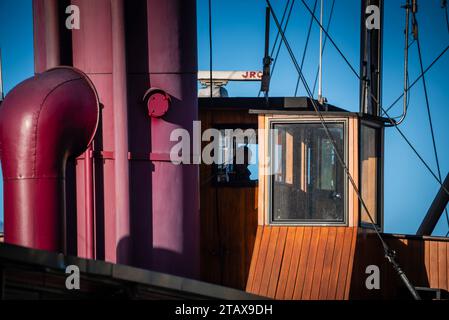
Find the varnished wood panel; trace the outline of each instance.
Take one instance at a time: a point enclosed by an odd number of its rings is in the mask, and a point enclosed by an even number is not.
[[[382,247],[376,235],[364,229],[360,229],[359,233],[357,237],[353,275],[350,288],[349,298],[356,299],[398,299],[410,299],[411,296],[390,263],[384,257]],[[449,291],[448,271],[449,251],[449,239],[445,238],[425,237],[410,236],[383,234],[383,237],[390,248],[396,251],[396,259],[399,264],[413,285],[417,287],[427,287]],[[376,265],[379,267],[381,280],[380,290],[367,290],[365,286],[365,282],[367,275],[365,272],[367,265]]]
[[[249,269],[255,241],[257,226],[257,219],[258,195],[257,186],[239,187],[214,186],[212,166],[203,164],[200,167],[200,204],[201,238],[201,280],[234,288],[245,289],[247,283]],[[217,125],[253,125],[257,128],[257,116],[248,114],[248,110],[206,110],[200,110],[200,116],[202,131]],[[209,142],[203,142],[203,146]]]
[[[299,228],[287,228],[287,236],[283,258],[279,267],[280,271],[279,279],[276,287],[276,291],[274,297],[278,299],[284,299],[285,289],[287,285],[291,262],[293,254],[294,245],[296,234],[300,232]],[[283,262],[285,264],[285,268],[281,268]]]
[[[307,233],[312,230],[308,227],[306,232],[305,228],[299,227],[298,226],[295,239],[293,245],[293,256],[290,265],[288,273],[288,281],[286,285],[283,299],[292,299],[294,292],[297,280],[297,269],[300,261],[300,257],[307,253],[302,251],[303,245],[303,241],[311,240],[307,235]],[[278,288],[278,290],[282,290],[284,288]],[[287,268],[287,265],[284,266]]]
[[[277,286],[279,281],[280,271],[281,266],[284,255],[275,255],[273,261],[270,278],[269,280],[268,291],[266,295],[269,297],[274,298],[276,295]],[[281,227],[279,233],[276,247],[275,252],[284,251],[287,233],[288,229],[285,227]]]
[[[332,267],[334,251],[335,247],[337,231],[334,227],[329,230],[329,235],[327,239],[325,254],[323,265],[322,276],[320,280],[320,284],[319,293],[317,299],[322,300],[328,299],[327,297],[329,286]]]
[[[259,226],[256,238],[256,247],[258,247],[258,254],[253,256],[247,288],[248,292],[279,299],[347,299],[347,284],[351,279],[351,274],[355,245],[356,228],[348,227],[331,227]]]
[[[300,227],[260,226],[256,238],[256,247],[260,246],[263,256],[253,256],[247,291],[253,293],[278,299],[325,300],[411,298],[395,271],[385,258],[381,244],[374,233],[366,229],[347,227]],[[390,248],[396,251],[398,262],[414,286],[436,288],[448,291],[449,285],[449,272],[448,268],[449,256],[449,239],[428,237],[398,236],[382,234]],[[381,280],[381,290],[367,290],[365,284],[367,276],[365,272],[368,265],[379,265]]]

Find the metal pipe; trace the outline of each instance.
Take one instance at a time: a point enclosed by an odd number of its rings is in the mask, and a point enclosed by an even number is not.
[[[396,125],[398,125],[402,123],[405,119],[407,114],[408,104],[408,62],[409,40],[409,20],[410,8],[411,8],[409,0],[407,0],[405,5],[404,7],[406,11],[405,35],[404,52],[404,84],[403,107],[403,112],[398,121],[396,121]]]
[[[72,0],[72,4],[78,6],[82,15],[80,21],[80,30],[73,30],[72,35],[73,65],[83,70],[91,78],[97,89],[102,106],[102,130],[99,134],[99,138],[92,151],[94,155],[99,154],[105,151],[113,153],[115,149],[114,130],[114,101],[112,84],[113,80],[112,40],[114,36],[112,32],[112,0]],[[115,191],[116,184],[114,159],[103,159],[97,170],[102,170],[103,181],[98,181],[98,185],[104,188],[98,192],[95,188],[97,182],[93,176],[93,172],[88,168],[94,164],[94,158],[87,152],[83,160],[77,167],[77,208],[78,256],[88,258],[93,258],[92,254],[99,249],[93,247],[103,239],[95,239],[95,230],[104,227],[104,260],[117,263],[117,244],[121,239],[117,237],[116,230],[117,218],[116,203],[118,196]],[[104,225],[96,227],[97,207],[102,209],[99,214],[103,215],[104,209]]]
[[[34,38],[34,44],[35,52],[34,56],[35,66],[35,73],[40,73],[60,65],[60,43],[59,28],[58,5],[58,0],[33,0]]]
[[[170,141],[170,135],[173,130],[180,128],[188,130],[193,138],[193,121],[198,118],[197,97],[197,49],[196,0],[148,0],[148,33],[150,82],[152,87],[161,88],[171,96],[172,104],[165,117],[151,119],[151,152],[169,155],[171,148],[175,143]],[[152,268],[159,271],[195,278],[199,276],[199,170],[198,165],[190,164],[177,165],[166,161],[153,161],[154,168],[152,174],[152,224],[153,228],[152,243]],[[143,245],[149,239],[133,239],[136,245]]]
[[[122,240],[120,247],[120,251],[117,255],[117,263],[129,263],[131,258],[130,227],[129,181],[128,144],[128,134],[127,95],[125,39],[124,4],[123,0],[111,0],[112,34],[114,35],[112,41],[112,53],[113,69],[112,84],[114,115],[113,119],[114,123],[115,169],[115,192],[116,196],[115,200],[116,218],[116,238],[118,241]]]
[[[85,183],[84,194],[85,199],[84,203],[85,207],[85,241],[84,245],[85,249],[85,257],[94,259],[96,258],[95,237],[95,220],[93,180],[93,149],[91,144],[84,154],[84,179]]]
[[[0,133],[1,155],[4,183],[4,212],[5,242],[39,249],[64,252],[65,178],[65,170],[67,158],[81,154],[85,150],[92,140],[98,124],[99,112],[98,98],[91,82],[83,73],[75,69],[66,67],[52,69],[28,79],[16,86],[6,97],[0,109]]]

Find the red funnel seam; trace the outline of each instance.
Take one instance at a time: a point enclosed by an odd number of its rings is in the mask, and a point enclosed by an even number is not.
[[[15,87],[6,97],[0,108],[0,136],[1,158],[4,182],[4,220],[5,242],[33,248],[56,251],[64,251],[65,183],[64,185],[66,161],[70,157],[75,157],[84,152],[92,140],[97,128],[99,116],[99,104],[95,89],[89,79],[81,72],[72,68],[62,67],[49,70],[26,80]]]

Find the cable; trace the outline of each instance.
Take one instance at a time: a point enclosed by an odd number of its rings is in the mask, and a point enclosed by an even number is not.
[[[281,47],[282,47],[282,41],[280,41],[279,45],[276,52],[276,56],[275,56],[272,69],[272,73],[271,74],[274,72],[279,55]],[[295,1],[296,0],[293,0],[288,13],[286,23],[284,27],[284,33],[285,33],[289,22],[293,7],[294,7]],[[278,34],[279,36],[279,33]]]
[[[412,83],[409,87],[407,91],[408,91],[424,76],[439,59],[448,51],[449,47],[449,44],[432,62],[424,71],[424,72],[419,75]],[[403,92],[397,99],[392,102],[386,110],[387,112],[397,104],[402,98],[404,94]]]
[[[317,21],[316,22],[322,30],[325,35],[331,42],[337,51],[344,60],[348,66],[357,78],[360,80],[360,76],[358,73],[343,53],[336,44],[332,37],[330,35],[325,29],[316,17],[310,8],[304,0],[301,0],[301,1],[311,15],[313,20]]]
[[[379,107],[387,117],[390,122],[396,129],[404,139],[425,166],[447,194],[449,194],[449,192],[443,185],[441,179],[439,179],[431,169],[430,167],[416,149],[406,137],[398,127],[394,120],[387,114],[388,108],[386,111],[371,93],[371,97],[375,100]],[[304,5],[323,31],[329,39],[337,51],[342,57],[346,63],[350,68],[355,76],[360,80],[362,79],[352,66],[346,57],[333,40],[329,34],[320,23],[308,6],[304,0],[300,0]],[[449,48],[449,44],[443,51],[427,68],[409,87],[409,90],[444,54]],[[404,93],[403,92],[394,104],[398,101],[403,97]]]
[[[270,57],[272,57],[277,46],[276,56],[275,56],[271,70],[271,74],[270,76],[271,78],[273,74],[276,66],[280,51],[282,45],[282,41],[280,41],[278,47],[277,44],[279,36],[279,32],[278,30],[271,52]],[[292,11],[294,5],[296,0],[293,0],[287,15],[287,19],[284,28],[284,34],[286,30],[289,22]],[[281,25],[282,25],[290,2],[290,0],[288,0],[284,9],[283,15],[281,21]],[[258,96],[259,98],[263,90],[259,90]]]
[[[290,46],[288,41],[282,31],[281,35],[286,47],[293,62],[301,80],[305,88],[315,110],[320,119],[321,124],[333,145],[334,150],[340,163],[348,176],[349,179],[362,204],[363,208],[366,210],[369,217],[374,228],[378,234],[383,244],[385,243],[380,235],[369,211],[362,198],[354,180],[351,175],[348,168],[343,159],[338,151],[334,140],[331,135],[325,122],[324,118],[319,110],[313,97],[311,94],[311,91],[306,81],[301,68],[298,63]],[[270,8],[274,19],[279,29],[280,26],[275,14],[270,3],[270,0],[266,0],[267,4]]]
[[[309,24],[308,30],[306,38],[306,42],[304,47],[301,62],[301,70],[302,70],[305,59],[306,54],[310,37],[311,33],[312,26],[313,22],[313,18],[311,17]],[[294,96],[296,97],[299,88],[300,78],[298,74],[298,77],[295,88]],[[315,12],[317,5],[318,0],[315,0],[313,10],[313,12]]]
[[[427,112],[429,123],[430,128],[433,147],[436,163],[438,176],[441,182],[442,180],[438,154],[436,144],[434,131],[429,102],[427,86],[425,76],[423,76],[422,79],[425,99]],[[421,73],[424,71],[420,43],[418,36],[416,39]],[[446,221],[449,228],[449,215],[446,207],[445,211]],[[418,24],[415,13],[413,13],[413,20],[418,29]]]
[[[386,110],[382,106],[371,93],[371,96],[379,106],[379,108],[387,117],[389,121],[396,129],[400,134],[427,169],[436,180],[444,191],[449,195],[449,191],[445,188],[441,181],[426,162],[416,149],[406,137],[402,131],[398,127],[394,120],[388,115],[387,111],[403,97],[404,93],[402,93],[396,101]],[[327,31],[323,30],[337,51],[342,57],[346,63],[350,68],[356,77],[361,80],[359,75],[352,66],[341,50],[340,50]],[[419,80],[445,53],[449,48],[449,44],[432,62],[416,80],[410,85],[408,90],[416,84]],[[303,0],[301,1],[318,24],[323,29],[323,27],[317,19],[314,14]],[[293,61],[293,57],[291,56],[291,57]]]
[[[291,0],[288,0],[284,9],[283,14],[281,20],[281,25],[283,25],[289,5]],[[271,51],[270,56],[273,56],[274,51],[277,45],[277,43],[279,39],[279,33],[278,31]],[[282,43],[282,41],[281,40],[279,47]],[[284,31],[285,33],[285,28],[287,27],[284,27]],[[295,2],[295,0],[292,1]]]
[[[405,135],[399,128],[394,120],[389,116],[387,112],[377,100],[375,96],[371,93],[371,98],[379,105],[380,109],[387,117],[386,119],[390,122],[392,127],[395,127],[398,132],[406,142],[419,159],[422,162],[429,172],[435,179],[438,182],[444,192],[449,195],[449,192],[442,182],[433,171],[427,163],[419,153],[413,145]]]
[[[378,103],[382,111],[383,112],[384,112],[392,126],[396,128],[396,129],[412,150],[434,178],[438,182],[444,192],[449,195],[449,192],[442,182],[433,171],[427,163],[412,144],[402,131],[399,128],[396,124],[394,120],[388,115],[387,110],[386,110],[377,102],[376,98],[372,95],[370,96],[376,101],[374,102]]]
[[[209,69],[210,75],[210,98],[214,97],[213,96],[213,81],[212,83],[213,77],[212,73],[213,63],[213,53],[212,30],[212,0],[208,0],[208,8],[209,30],[209,58],[210,71]],[[218,201],[218,187],[216,184],[215,189],[215,216],[217,225],[218,249],[218,253],[220,261],[223,265],[223,249],[220,224],[220,217]],[[223,268],[220,271],[220,283],[223,279]]]
[[[410,14],[411,8],[413,11],[413,7],[410,3],[410,0],[406,0],[406,4],[401,7],[405,9],[405,18],[406,18],[404,34],[405,36],[404,42],[405,40],[404,49],[404,68],[403,91],[404,95],[403,104],[403,110],[402,114],[396,122],[396,126],[397,125],[401,124],[405,119],[407,115],[408,107],[409,103],[408,102],[409,93],[408,90],[409,82],[408,84],[409,74],[408,70],[409,60],[409,47],[410,49],[409,38]],[[414,32],[416,27],[413,21],[413,26],[412,28]],[[413,38],[416,39],[416,37]]]
[[[302,71],[286,38],[284,33],[280,31],[282,39],[283,40],[298,73],[310,99],[317,115],[319,116],[320,122],[329,140],[332,143],[334,151],[338,159],[354,189],[363,208],[366,212],[373,227],[383,247],[387,259],[393,266],[396,271],[415,299],[419,300],[420,298],[418,294],[400,267],[395,260],[395,252],[389,248],[379,231],[371,215],[349,170],[344,160],[338,151],[336,144],[316,103],[311,93],[310,87],[309,87]],[[274,20],[279,30],[282,30],[278,20],[271,6],[270,0],[266,0],[267,4],[270,8]]]
[[[448,9],[446,4],[445,11],[446,24],[447,26],[448,32],[449,34],[449,22]]]
[[[213,63],[213,49],[212,44],[213,46],[212,39],[212,0],[208,0],[208,9],[209,29],[209,62],[210,68],[209,66],[210,78],[210,98],[214,97],[213,96],[213,77],[212,73]]]
[[[311,15],[312,17],[323,31],[326,36],[331,42],[337,51],[344,60],[355,76],[360,80],[362,80],[360,76],[346,57],[337,45],[330,35],[327,30],[324,30],[324,28],[304,0],[301,1]],[[449,48],[449,44],[432,62],[417,79],[415,79],[408,89],[409,91],[421,78],[446,52]],[[389,111],[398,101],[402,99],[404,92],[385,110]]]
[[[445,16],[446,24],[448,32],[449,32],[449,19],[448,15],[447,0],[442,0],[441,3],[441,9],[442,7],[445,13]]]

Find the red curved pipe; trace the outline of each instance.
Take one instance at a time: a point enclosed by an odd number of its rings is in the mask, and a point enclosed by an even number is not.
[[[73,68],[60,67],[44,72],[26,80],[14,88],[6,97],[0,108],[0,136],[1,158],[4,181],[4,214],[5,242],[33,248],[63,252],[65,248],[64,232],[65,202],[64,178],[67,159],[82,153],[91,142],[96,131],[99,117],[99,104],[95,89],[89,79],[81,72]]]

